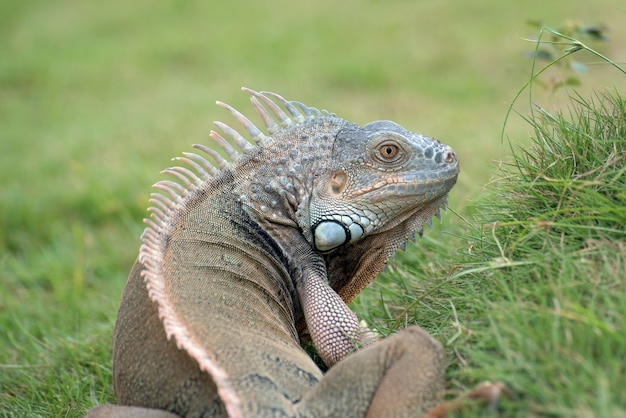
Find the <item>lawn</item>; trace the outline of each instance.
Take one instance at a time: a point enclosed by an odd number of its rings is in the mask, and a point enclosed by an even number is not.
[[[531,73],[533,43],[523,40],[539,34],[526,20],[542,21],[554,26],[607,24],[609,41],[588,43],[616,62],[626,62],[624,10],[617,2],[528,1],[516,4],[487,0],[471,2],[320,2],[297,4],[278,0],[245,4],[138,0],[97,3],[63,0],[54,2],[34,1],[0,3],[0,416],[80,416],[93,405],[114,400],[111,381],[111,336],[121,290],[137,253],[151,185],[162,177],[157,174],[193,143],[206,143],[213,120],[227,119],[224,111],[212,103],[220,99],[250,114],[251,107],[239,86],[273,91],[360,123],[389,118],[414,131],[437,137],[457,150],[463,170],[444,221],[398,257],[377,283],[353,304],[358,313],[383,333],[417,321],[445,344],[449,360],[448,390],[451,397],[484,380],[504,381],[508,390],[497,412],[503,416],[626,416],[624,359],[626,355],[624,222],[623,126],[603,131],[594,123],[624,104],[601,95],[605,91],[625,91],[626,76],[583,50],[572,57],[588,64],[586,74],[555,66],[520,96],[502,134],[508,107]],[[551,88],[572,74],[581,82],[576,91]],[[546,172],[553,161],[575,161],[582,168],[572,176],[571,163]],[[562,132],[582,132],[592,139],[602,138],[606,148]],[[572,109],[589,109],[589,119],[582,118]]]

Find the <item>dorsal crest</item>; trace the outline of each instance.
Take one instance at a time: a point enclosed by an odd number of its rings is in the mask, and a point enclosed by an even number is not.
[[[169,237],[188,202],[198,196],[221,171],[226,170],[240,157],[259,148],[267,147],[275,141],[274,135],[282,131],[319,118],[335,118],[334,114],[306,106],[301,103],[286,100],[278,94],[267,92],[258,92],[245,88],[241,89],[251,95],[251,101],[267,132],[265,133],[246,117],[228,104],[217,102],[218,105],[230,111],[240,126],[250,137],[253,142],[249,141],[237,130],[221,122],[214,122],[222,134],[212,131],[210,135],[217,145],[217,149],[197,144],[192,146],[202,154],[190,152],[173,159],[183,165],[167,168],[162,172],[173,176],[176,181],[164,180],[152,186],[159,191],[151,194],[150,218],[144,220],[147,226],[142,235],[142,244],[140,249],[139,258],[144,267],[142,274],[147,286],[150,298],[157,303],[159,314],[163,322],[168,339],[174,337],[179,349],[183,349],[199,363],[200,368],[212,376],[217,385],[220,396],[224,401],[230,416],[240,416],[240,407],[238,398],[225,371],[215,362],[213,357],[187,330],[176,312],[168,301],[162,262]]]

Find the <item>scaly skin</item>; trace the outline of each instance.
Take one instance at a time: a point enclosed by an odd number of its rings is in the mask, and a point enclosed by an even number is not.
[[[265,135],[238,111],[224,104],[257,144],[251,145],[238,132],[216,121],[229,140],[216,133],[210,134],[230,160],[208,147],[195,146],[212,157],[214,164],[194,153],[178,158],[194,170],[176,166],[165,171],[177,177],[178,183],[164,181],[154,186],[164,193],[153,195],[153,214],[144,233],[139,259],[132,271],[121,302],[114,339],[114,381],[119,403],[139,408],[106,406],[92,411],[92,416],[139,416],[157,411],[170,411],[183,416],[228,416],[239,417],[288,416],[412,416],[435,405],[441,391],[443,359],[440,345],[416,326],[379,342],[371,331],[364,329],[346,304],[378,274],[392,254],[445,206],[448,192],[456,182],[460,166],[452,149],[432,139],[409,132],[391,121],[377,121],[361,127],[339,118],[270,93],[257,93],[246,89],[270,136]],[[324,362],[333,368],[324,376],[300,346],[300,337],[309,334]]]

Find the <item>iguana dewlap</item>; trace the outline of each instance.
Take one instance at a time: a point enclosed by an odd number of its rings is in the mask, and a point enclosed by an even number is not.
[[[219,151],[196,144],[202,154],[187,153],[176,159],[184,165],[164,170],[177,180],[157,183],[139,257],[132,270],[121,301],[114,336],[114,385],[120,406],[104,406],[91,411],[92,416],[171,416],[234,417],[375,417],[414,416],[436,405],[442,390],[443,355],[440,344],[417,326],[381,340],[364,328],[346,305],[378,274],[392,254],[445,207],[448,193],[456,181],[460,169],[453,149],[430,138],[409,132],[391,121],[377,121],[360,127],[329,113],[286,100],[274,93],[258,93],[244,88],[268,133],[264,133],[237,111],[222,102],[255,143],[251,143],[231,127],[216,121],[224,136],[211,132]],[[300,334],[308,333],[324,362],[331,367],[324,375],[300,345]]]

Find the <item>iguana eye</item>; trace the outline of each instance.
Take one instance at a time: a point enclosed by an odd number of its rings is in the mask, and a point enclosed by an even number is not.
[[[399,151],[399,147],[395,144],[394,144],[386,143],[388,144],[383,144],[379,147],[379,151],[382,158],[386,160],[392,160],[398,155]]]
[[[411,158],[413,151],[408,140],[400,135],[390,132],[384,132],[384,133],[372,136],[368,144],[368,151],[370,158],[370,163],[378,168],[382,170],[394,170],[399,168]]]

